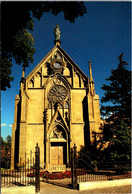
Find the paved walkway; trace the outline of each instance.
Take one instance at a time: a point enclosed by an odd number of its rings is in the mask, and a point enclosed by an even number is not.
[[[83,191],[74,190],[67,188],[59,186],[54,185],[47,183],[42,183],[40,184],[41,188],[40,194],[57,194],[59,193],[64,194],[68,193],[69,194],[86,194],[90,193],[88,194],[93,193],[117,193],[121,194],[119,193],[131,193],[131,186],[123,186],[110,188],[100,189],[89,190]]]
[[[41,190],[40,191],[38,194],[59,194],[57,193],[64,194],[95,194],[100,193],[104,194],[109,193],[109,194],[118,193],[118,194],[122,193],[127,194],[127,193],[131,193],[131,187],[130,185],[126,186],[121,186],[108,188],[102,189],[96,189],[92,190],[80,191],[67,188],[60,186],[55,185],[43,182],[41,182],[40,185]],[[2,188],[1,194],[9,194],[11,193],[16,194],[35,194],[35,187],[31,186],[25,187],[12,186],[7,188]]]

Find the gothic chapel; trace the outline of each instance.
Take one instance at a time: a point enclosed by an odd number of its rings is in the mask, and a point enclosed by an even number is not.
[[[24,157],[25,152],[29,154],[30,150],[35,151],[35,146],[37,142],[40,148],[40,166],[48,170],[53,166],[61,166],[67,167],[70,162],[70,148],[76,144],[78,151],[83,146],[88,147],[93,141],[93,132],[99,132],[100,122],[100,115],[99,96],[95,94],[94,83],[92,75],[91,61],[89,61],[89,70],[90,74],[89,79],[70,57],[60,46],[60,29],[57,24],[54,30],[55,38],[55,45],[51,51],[45,56],[29,75],[25,79],[25,70],[23,67],[23,71],[20,88],[20,93],[15,98],[15,106],[14,121],[12,129],[12,139],[11,162],[11,167],[13,170],[15,163],[19,163],[20,157]]]

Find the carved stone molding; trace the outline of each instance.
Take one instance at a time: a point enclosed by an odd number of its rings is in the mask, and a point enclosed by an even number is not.
[[[58,131],[60,130],[57,129],[53,130],[50,136],[50,138],[55,138],[59,139],[60,138],[64,138],[64,132],[62,131]]]
[[[60,84],[61,82],[62,81],[58,78],[55,78],[53,82],[55,84]]]

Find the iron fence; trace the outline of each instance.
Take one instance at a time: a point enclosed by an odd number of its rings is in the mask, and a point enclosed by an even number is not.
[[[21,167],[18,171],[17,169],[12,170],[8,169],[4,170],[1,170],[1,184],[2,188],[4,186],[9,186],[14,184],[24,186],[30,185],[33,184],[31,185],[35,184],[35,178],[28,177],[29,172],[30,173],[34,174],[34,170],[30,169],[26,169],[24,166],[22,169]]]
[[[130,168],[131,170],[131,162],[129,161],[123,161],[105,162],[100,162],[92,161],[87,154],[86,154],[82,152],[77,152],[77,149],[75,143],[74,146],[71,150],[71,163],[72,181],[72,186],[73,188],[77,188],[77,184],[81,182],[93,181],[104,180],[109,180],[116,179],[127,178],[131,177]],[[125,172],[129,172],[128,174],[125,174]],[[126,167],[127,167],[127,169],[123,168]],[[124,172],[123,171],[124,169]]]
[[[16,169],[11,170],[9,169],[1,170],[1,186],[10,186],[14,184],[24,186],[35,185],[36,191],[37,192],[39,192],[40,188],[40,149],[38,145],[38,143],[35,148],[35,152],[30,151],[30,154],[26,154],[25,152],[25,156],[22,158],[20,158],[20,160],[19,165],[15,165],[16,167]],[[33,156],[34,154],[34,158]]]

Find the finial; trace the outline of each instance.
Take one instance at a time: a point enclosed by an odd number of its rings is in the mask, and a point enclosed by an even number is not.
[[[61,35],[60,31],[60,27],[58,25],[57,23],[54,29],[55,42],[54,40],[55,45],[58,45],[56,44],[60,45],[61,41],[60,40]]]
[[[91,60],[89,60],[89,69],[90,77],[90,81],[93,81],[92,72]]]
[[[25,76],[25,67],[23,65],[22,72],[22,78],[26,77]]]

